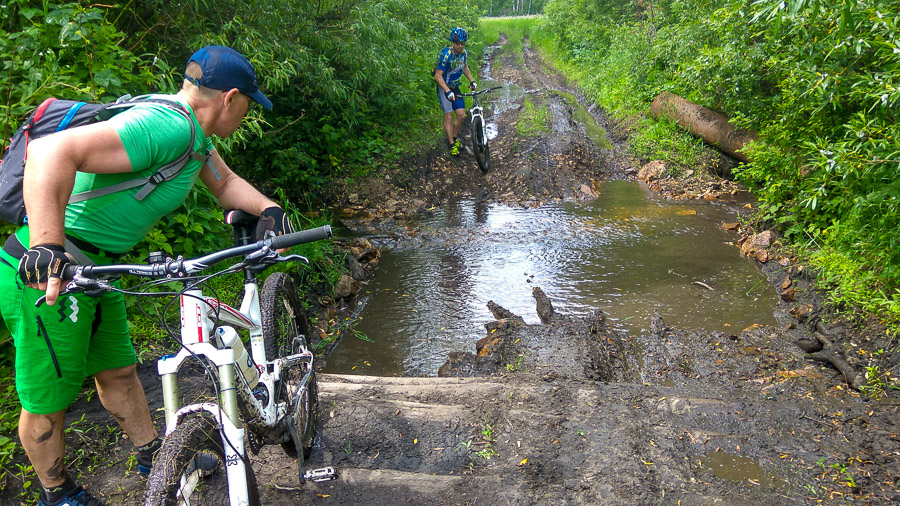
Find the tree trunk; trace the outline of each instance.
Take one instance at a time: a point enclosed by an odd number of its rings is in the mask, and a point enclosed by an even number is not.
[[[668,118],[687,130],[692,134],[717,147],[736,159],[745,162],[749,161],[747,155],[741,151],[750,142],[757,140],[757,132],[740,129],[736,130],[726,116],[688,101],[668,92],[664,92],[655,98],[651,105],[650,115],[655,118],[662,116]]]

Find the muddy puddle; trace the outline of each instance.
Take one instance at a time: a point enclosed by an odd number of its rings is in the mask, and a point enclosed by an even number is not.
[[[733,243],[738,237],[720,226],[735,219],[736,203],[666,200],[649,193],[637,182],[613,181],[599,185],[599,198],[587,203],[568,202],[523,209],[463,199],[433,211],[401,239],[388,241],[371,238],[384,250],[375,278],[360,292],[356,330],[361,338],[348,335],[327,361],[324,371],[334,373],[433,376],[451,351],[474,351],[474,343],[485,335],[484,324],[494,320],[486,305],[490,299],[533,323],[539,323],[532,294],[533,287],[541,287],[560,314],[583,315],[598,307],[608,314],[610,326],[632,335],[646,334],[654,308],[672,325],[735,334],[753,324],[774,325],[776,294],[752,261],[740,255]]]

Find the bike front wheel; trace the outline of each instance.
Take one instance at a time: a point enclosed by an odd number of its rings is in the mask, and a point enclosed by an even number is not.
[[[206,416],[189,416],[167,437],[155,458],[148,482],[148,489],[143,506],[194,505],[227,505],[230,501],[224,448],[221,434],[214,419]],[[260,502],[257,482],[248,459],[245,464],[247,486],[250,506],[258,506]],[[233,441],[234,445],[243,445],[243,441]]]
[[[297,354],[310,349],[311,335],[311,325],[300,303],[296,288],[288,275],[282,272],[275,272],[267,278],[261,293],[260,304],[262,316],[263,337],[267,358],[271,359]],[[275,398],[277,402],[285,402],[288,407],[288,412],[293,414],[297,431],[303,447],[303,457],[309,457],[315,435],[315,427],[318,401],[316,378],[310,361],[282,371],[282,378],[276,386]],[[286,453],[291,456],[299,456],[293,439],[281,443]],[[304,385],[303,381],[309,373],[309,380]]]
[[[484,121],[482,117],[478,116],[473,119],[471,127],[471,132],[473,152],[478,166],[484,172],[488,171],[490,163],[490,153],[488,144],[488,140],[486,136]]]

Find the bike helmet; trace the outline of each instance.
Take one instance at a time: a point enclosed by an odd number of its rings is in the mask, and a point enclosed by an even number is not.
[[[449,40],[453,42],[466,42],[468,37],[467,33],[465,29],[460,27],[456,27],[450,31]]]

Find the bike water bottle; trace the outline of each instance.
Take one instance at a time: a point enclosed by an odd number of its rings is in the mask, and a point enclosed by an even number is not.
[[[215,331],[224,346],[232,348],[234,356],[235,364],[239,367],[252,390],[258,383],[259,372],[253,363],[239,335],[233,327],[220,327]]]

